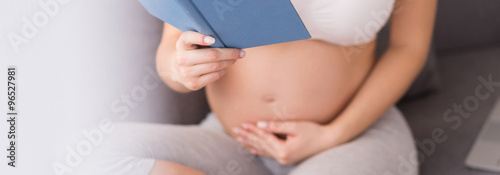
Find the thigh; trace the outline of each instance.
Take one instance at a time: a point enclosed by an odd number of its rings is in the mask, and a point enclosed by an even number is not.
[[[393,107],[386,112],[377,122],[357,138],[352,141],[334,148],[329,149],[310,158],[297,165],[290,174],[293,175],[303,175],[307,174],[324,175],[336,174],[363,175],[367,174],[382,175],[396,175],[403,174],[414,175],[418,174],[418,164],[416,158],[416,150],[412,134],[404,118],[401,113],[397,108]]]
[[[164,124],[125,123],[123,124],[117,124],[115,130],[109,137],[105,138],[103,143],[96,152],[95,158],[91,162],[91,164],[98,165],[104,174],[149,174],[155,161],[159,159],[176,163],[201,171],[207,174],[221,175],[232,174],[268,174],[267,170],[261,162],[261,161],[227,135],[219,131],[194,125],[184,126]],[[91,166],[90,168],[97,169]]]

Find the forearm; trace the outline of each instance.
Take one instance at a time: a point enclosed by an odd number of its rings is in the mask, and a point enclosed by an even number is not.
[[[405,48],[390,48],[376,64],[372,71],[351,101],[337,118],[327,126],[332,129],[332,133],[336,133],[334,141],[338,144],[346,142],[351,140],[360,134],[369,127],[377,120],[392,106],[402,97],[421,70],[427,58],[427,49],[420,49],[420,50]]]

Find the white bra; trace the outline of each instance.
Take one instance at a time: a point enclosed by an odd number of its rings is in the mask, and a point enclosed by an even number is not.
[[[291,0],[291,1],[313,39],[322,40],[334,44],[345,46],[359,45],[367,43],[375,39],[377,34],[388,20],[392,12],[394,3],[395,0]]]

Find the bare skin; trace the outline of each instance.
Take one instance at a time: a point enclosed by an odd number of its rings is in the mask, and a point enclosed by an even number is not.
[[[154,165],[155,169],[156,170],[152,171],[150,175],[202,175],[205,174],[201,172],[182,165],[166,161],[160,160],[156,160]]]
[[[436,0],[424,1],[398,0],[396,9],[400,9],[398,13],[392,15],[390,47],[378,62],[375,62],[374,50],[375,41],[359,46],[342,47],[316,40],[303,40],[241,50],[225,48],[207,48],[213,41],[212,37],[193,32],[182,32],[165,23],[163,37],[157,53],[157,68],[160,75],[167,85],[176,91],[186,93],[206,87],[207,95],[211,109],[219,118],[226,132],[254,153],[274,158],[282,164],[292,164],[308,158],[312,155],[352,140],[372,124],[404,94],[425,63],[431,37],[436,6]],[[154,166],[152,174],[160,174],[169,169],[177,169],[179,165],[162,161]],[[287,135],[287,140],[280,139],[274,134]],[[356,53],[348,54],[354,49]]]

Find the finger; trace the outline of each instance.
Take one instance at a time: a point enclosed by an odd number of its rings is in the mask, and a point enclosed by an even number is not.
[[[240,136],[239,135],[236,139],[238,142],[240,144],[253,154],[260,155],[258,156],[270,157],[272,156],[268,151],[256,148],[249,144],[247,140]]]
[[[262,154],[272,156],[275,151],[273,147],[268,143],[253,133],[249,131],[243,129],[237,128],[233,128],[233,132],[235,132],[238,136],[237,141],[244,144],[248,145],[252,148],[253,148],[257,151],[258,151]]]
[[[237,61],[235,60],[227,60],[229,61],[224,61],[214,62],[203,64],[195,65],[186,69],[182,70],[186,72],[182,72],[184,76],[191,77],[197,77],[206,74],[219,71],[228,67],[232,65]]]
[[[294,135],[297,130],[297,122],[289,121],[260,121],[256,123],[259,128],[275,133],[284,134]]]
[[[194,81],[192,81],[187,84],[188,88],[198,89],[198,87],[203,87],[219,79],[226,74],[226,70],[224,69],[218,71],[205,74],[202,75]]]
[[[236,141],[246,149],[249,151],[254,150],[255,150],[257,149],[253,147],[249,144],[248,143],[245,138],[244,138],[240,136],[236,136]]]
[[[251,153],[257,155],[265,157],[273,158],[273,155],[267,151],[265,150],[257,150],[259,149],[252,148],[250,151]]]
[[[215,38],[211,37],[212,36],[207,36],[197,32],[191,31],[186,31],[181,34],[176,44],[177,49],[186,50],[191,50],[196,49],[199,45],[203,46],[207,46],[211,45],[215,43]]]
[[[250,124],[244,124],[246,125],[245,127],[251,132],[249,133],[253,133],[258,137],[271,145],[273,148],[278,149],[281,147],[284,142],[275,136],[273,133],[269,132]]]
[[[229,48],[203,48],[205,49],[200,49],[194,50],[187,52],[183,52],[182,55],[182,60],[178,60],[178,63],[180,63],[180,65],[187,66],[202,64],[213,62],[223,61],[228,60],[236,60],[242,58],[247,54],[244,50]]]

